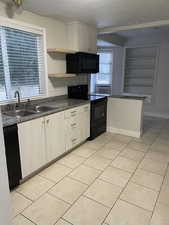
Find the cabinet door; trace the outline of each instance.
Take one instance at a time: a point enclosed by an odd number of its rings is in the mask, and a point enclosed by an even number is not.
[[[81,138],[80,137],[81,141],[87,140],[86,139],[90,136],[90,104],[87,105],[83,106],[82,105],[80,112],[81,110],[79,117],[80,124]]]
[[[46,143],[47,147],[46,149],[47,161],[49,162],[53,160],[64,153],[65,151],[64,131],[64,112],[59,112],[45,117],[45,121]]]
[[[88,52],[90,47],[88,46],[90,46],[89,39],[89,31],[88,26],[83,24],[79,24],[79,51],[81,51]]]
[[[97,32],[95,28],[93,27],[88,27],[88,31],[89,39],[88,44],[89,42],[88,50],[89,52],[96,53],[97,51]]]
[[[21,165],[23,178],[29,175],[41,167],[46,164],[45,142],[44,123],[44,118],[40,118],[26,122],[24,122],[18,125],[19,142],[20,148]]]

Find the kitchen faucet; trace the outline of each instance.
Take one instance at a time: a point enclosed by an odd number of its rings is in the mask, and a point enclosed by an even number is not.
[[[17,106],[21,105],[20,104],[20,95],[19,91],[15,91],[14,96],[15,99],[16,97],[18,101]]]

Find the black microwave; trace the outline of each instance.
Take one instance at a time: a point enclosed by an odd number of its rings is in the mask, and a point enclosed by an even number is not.
[[[67,54],[66,57],[66,63],[67,73],[73,73],[77,74],[88,73],[98,73],[99,71],[99,55],[95,54],[80,52],[73,54]]]

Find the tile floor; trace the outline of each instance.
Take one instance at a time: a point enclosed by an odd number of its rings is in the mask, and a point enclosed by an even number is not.
[[[11,193],[13,208],[13,225],[169,225],[169,170],[168,166],[169,162],[169,121],[152,118],[145,118],[144,123],[144,135],[140,139],[114,134],[106,133],[91,142],[87,142],[66,156],[20,186]]]

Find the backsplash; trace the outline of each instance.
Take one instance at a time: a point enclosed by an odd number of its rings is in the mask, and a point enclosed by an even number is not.
[[[67,86],[71,85],[88,84],[88,75],[84,74],[82,75],[77,75],[77,77],[69,78],[49,78],[48,81],[48,95],[50,96],[54,96],[67,95]]]

